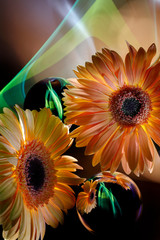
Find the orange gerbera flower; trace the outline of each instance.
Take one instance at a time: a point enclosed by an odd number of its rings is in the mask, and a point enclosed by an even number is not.
[[[148,48],[147,52],[141,47],[138,51],[132,46],[128,44],[129,50],[125,58],[125,63],[122,58],[114,51],[104,48],[101,53],[97,53],[92,58],[93,63],[86,62],[85,67],[79,65],[76,72],[78,79],[70,79],[72,86],[68,86],[68,90],[65,91],[64,96],[65,109],[66,123],[81,126],[74,130],[71,136],[76,138],[76,143],[77,147],[86,146],[85,153],[89,155],[94,154],[92,162],[94,166],[100,162],[102,171],[109,169],[113,172],[117,169],[121,161],[124,169],[128,173],[132,170],[138,175],[144,172],[145,165],[151,172],[153,168],[154,152],[154,146],[152,139],[160,146],[160,113],[159,109],[160,105],[160,64],[159,60],[155,61],[151,66],[151,62],[156,52],[156,47],[154,43]]]
[[[4,113],[0,115],[0,203],[0,222],[3,226],[3,237],[6,239],[30,239],[34,240],[39,238],[43,239],[45,232],[45,222],[55,228],[59,222],[63,224],[63,212],[73,207],[75,203],[75,198],[73,190],[68,186],[71,184],[78,184],[84,181],[72,172],[82,168],[77,164],[75,158],[68,156],[60,156],[70,147],[72,140],[69,135],[68,127],[61,122],[60,119],[52,115],[50,110],[45,108],[39,112],[27,110],[23,111],[20,107],[15,106],[18,117],[10,110],[4,107]]]
[[[78,195],[76,203],[77,210],[82,214],[91,212],[92,209],[96,207],[96,187],[98,182],[96,181],[90,180],[92,181],[86,181],[82,187],[83,188],[83,192],[80,192]]]

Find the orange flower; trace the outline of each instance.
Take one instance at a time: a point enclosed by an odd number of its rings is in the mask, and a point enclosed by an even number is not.
[[[81,147],[86,146],[85,154],[90,155],[95,154],[92,161],[93,167],[100,162],[102,171],[109,169],[113,172],[117,169],[121,161],[125,172],[129,174],[132,169],[137,175],[144,172],[145,167],[151,172],[153,168],[154,154],[154,146],[152,139],[160,146],[160,113],[159,109],[160,105],[160,64],[159,60],[155,61],[151,66],[151,62],[156,53],[156,47],[154,43],[148,48],[147,52],[141,47],[138,51],[132,46],[128,44],[129,51],[125,58],[125,63],[122,59],[116,52],[104,48],[101,53],[97,53],[92,58],[93,63],[86,62],[85,67],[79,65],[76,72],[78,79],[70,79],[71,84],[65,92],[64,96],[66,123],[79,125],[79,127],[72,132],[71,136],[76,138],[76,146]]]
[[[83,180],[71,172],[81,168],[77,163],[75,158],[66,155],[60,156],[70,147],[72,140],[69,135],[68,127],[61,122],[60,119],[52,115],[50,110],[45,108],[39,112],[27,110],[23,111],[20,107],[15,106],[18,117],[10,110],[4,107],[4,114],[0,114],[0,202],[0,222],[3,226],[3,238],[8,239],[43,239],[45,232],[45,222],[53,227],[57,227],[59,222],[63,224],[63,213],[74,206],[75,202],[74,193],[69,184],[81,184]]]
[[[98,182],[96,181],[90,180],[92,181],[86,181],[82,187],[84,191],[79,193],[77,198],[76,205],[78,211],[82,214],[91,212],[92,209],[96,207],[96,187]]]

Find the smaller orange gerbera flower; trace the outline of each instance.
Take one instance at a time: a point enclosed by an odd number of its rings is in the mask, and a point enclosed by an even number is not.
[[[96,181],[90,180],[92,181],[86,181],[82,187],[84,191],[79,193],[77,198],[76,207],[77,205],[77,210],[82,214],[91,212],[92,209],[96,207],[96,188],[98,181]]]
[[[138,219],[142,211],[142,202],[141,193],[137,185],[127,176],[121,173],[116,172],[112,175],[109,171],[105,171],[97,174],[93,178],[86,181],[82,187],[83,191],[79,193],[76,202],[77,212],[79,219],[82,224],[88,231],[98,233],[98,235],[105,232],[105,227],[108,226],[119,224],[119,219],[124,226],[128,221]]]

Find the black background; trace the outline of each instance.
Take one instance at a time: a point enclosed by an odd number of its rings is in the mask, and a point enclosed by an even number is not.
[[[4,1],[0,0],[0,65],[1,69],[0,74],[0,90],[10,81],[35,54],[48,38],[62,19],[62,16],[57,14],[55,5],[57,1],[53,1],[52,9],[49,0],[27,0],[23,1],[19,0],[6,0]],[[145,239],[160,240],[160,184],[155,182],[147,181],[138,178],[134,178],[135,181],[139,187],[142,194],[143,202],[143,211],[141,217],[137,222],[127,223],[122,226],[112,225],[106,226],[106,234],[102,237],[105,239],[115,239],[119,238],[124,239]],[[56,229],[52,229],[49,225],[46,229],[45,239],[60,239],[64,238],[75,239],[79,238],[94,239],[100,239],[102,236],[96,236],[87,232],[79,222],[75,209],[72,209],[65,218],[64,225],[60,226]],[[91,161],[90,157],[84,157],[82,149],[76,150],[74,148],[70,150],[73,155],[76,155],[84,169],[83,173],[81,175],[85,176],[93,174],[97,172],[99,167],[91,171]],[[59,0],[62,7],[65,0]],[[70,1],[71,5],[72,5],[74,1]]]

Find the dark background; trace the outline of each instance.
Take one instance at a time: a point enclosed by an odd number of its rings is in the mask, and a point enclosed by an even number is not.
[[[0,0],[0,65],[1,69],[0,74],[0,89],[2,89],[24,66],[34,55],[49,37],[61,21],[66,13],[62,8],[67,2],[64,0],[57,1],[47,0],[4,0]],[[119,228],[117,225],[107,226],[106,224],[106,233],[103,239],[117,239],[118,237],[122,239],[137,239],[160,240],[160,184],[158,183],[135,178],[135,181],[139,187],[142,194],[143,202],[143,211],[140,219],[136,222],[127,223]],[[73,239],[81,238],[92,239],[99,238],[87,232],[79,222],[76,213],[75,209],[69,211],[69,214],[65,218],[64,226],[60,226],[56,229],[52,229],[51,227],[47,226],[46,234],[44,239],[52,239],[57,238],[62,239],[62,237]],[[81,165],[84,167],[84,171],[80,174],[85,176],[91,168],[91,157],[84,157],[83,150],[79,149],[76,153]],[[57,11],[57,6],[63,13],[61,16]],[[93,170],[92,174],[99,170],[98,168]],[[72,5],[74,1],[68,1]],[[74,149],[72,154],[75,155]]]

